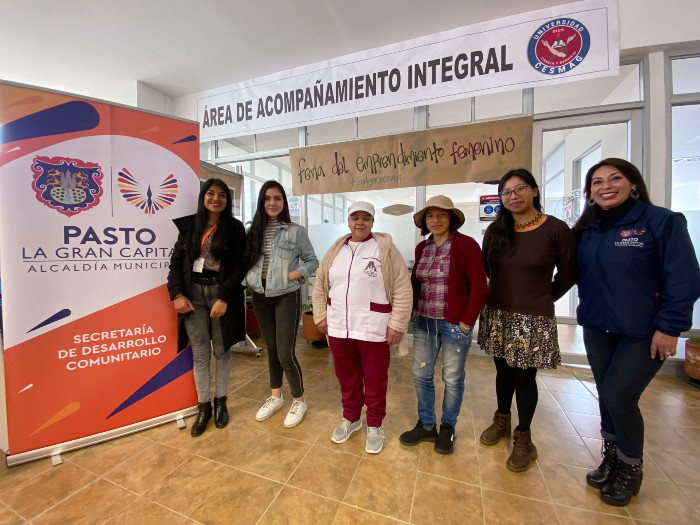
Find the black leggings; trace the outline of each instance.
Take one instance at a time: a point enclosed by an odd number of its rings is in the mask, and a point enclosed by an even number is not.
[[[519,422],[517,430],[524,432],[529,431],[538,400],[538,393],[536,379],[537,368],[529,368],[525,369],[509,366],[504,358],[494,358],[497,372],[496,381],[496,388],[498,407],[497,411],[502,414],[510,414],[513,395],[515,391]]]
[[[296,337],[300,319],[300,290],[282,295],[270,297],[253,292],[252,302],[256,317],[266,343],[268,352],[268,364],[271,389],[282,388],[283,376],[285,374],[293,397],[298,398],[302,397],[304,392],[302,372],[295,353]]]

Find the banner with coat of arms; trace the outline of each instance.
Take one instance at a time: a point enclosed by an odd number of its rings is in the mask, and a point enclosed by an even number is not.
[[[178,233],[171,219],[195,212],[199,188],[198,125],[106,103],[0,82],[0,265],[3,295],[5,393],[9,458],[35,454],[30,460],[72,447],[64,445],[109,432],[196,406],[191,352],[176,353],[176,315],[165,286],[171,252]]]

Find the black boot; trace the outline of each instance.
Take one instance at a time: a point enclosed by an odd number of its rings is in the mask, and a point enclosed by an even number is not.
[[[601,500],[607,504],[614,506],[624,506],[628,505],[632,497],[638,494],[640,489],[643,476],[642,467],[642,463],[635,465],[631,465],[623,461],[618,459],[616,468],[613,472],[610,480],[604,486],[601,490]]]
[[[220,398],[214,398],[214,416],[215,426],[218,428],[224,428],[228,424],[229,420],[229,416],[226,405],[227,397],[228,396],[224,396]]]
[[[212,416],[212,407],[210,401],[205,403],[198,403],[198,409],[199,411],[196,419],[192,426],[191,431],[191,436],[194,437],[200,436],[206,429],[208,423]]]
[[[589,471],[586,476],[587,485],[600,490],[608,482],[618,462],[617,453],[617,445],[615,441],[608,440],[604,440],[601,451],[603,460],[597,469]]]

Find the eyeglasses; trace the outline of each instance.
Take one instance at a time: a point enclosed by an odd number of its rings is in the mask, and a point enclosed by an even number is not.
[[[513,190],[506,190],[502,191],[499,195],[500,195],[501,199],[509,199],[514,192],[516,196],[522,196],[525,192],[531,186],[527,185],[516,186]]]

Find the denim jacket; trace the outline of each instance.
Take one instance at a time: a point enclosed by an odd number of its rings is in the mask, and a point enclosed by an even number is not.
[[[262,255],[246,275],[245,282],[255,292],[271,297],[283,295],[297,290],[318,267],[319,263],[306,231],[302,226],[292,223],[282,223],[280,228],[275,234],[272,241],[269,266],[267,272],[266,287],[263,291],[261,275],[263,262]],[[289,280],[288,275],[292,270],[298,270],[304,278],[291,281]]]

